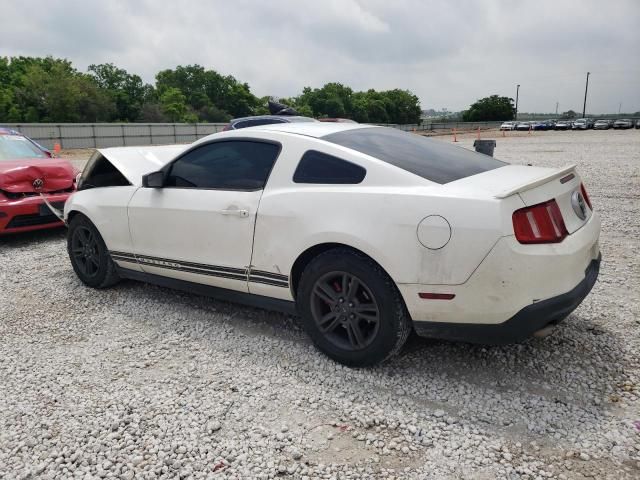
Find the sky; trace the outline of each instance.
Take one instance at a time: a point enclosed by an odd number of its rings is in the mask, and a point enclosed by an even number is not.
[[[68,58],[83,72],[91,63],[113,63],[152,84],[158,70],[196,63],[248,83],[256,96],[290,97],[299,94],[304,86],[319,87],[328,82],[340,82],[356,90],[401,88],[413,91],[420,99],[422,108],[461,110],[480,98],[493,94],[515,97],[516,85],[520,83],[519,112],[554,112],[558,101],[559,111],[582,110],[586,72],[590,72],[587,113],[612,113],[640,111],[640,0],[478,0],[474,1],[378,0],[202,0],[108,0],[3,0],[0,10],[0,56],[30,55]]]

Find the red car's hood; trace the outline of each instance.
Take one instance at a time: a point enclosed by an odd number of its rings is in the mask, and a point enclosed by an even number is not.
[[[12,193],[39,192],[49,192],[63,190],[71,188],[76,174],[76,170],[68,161],[60,159],[38,158],[32,159],[24,159],[5,161],[0,161],[0,189]],[[37,180],[42,180],[42,187],[36,188],[38,184]]]

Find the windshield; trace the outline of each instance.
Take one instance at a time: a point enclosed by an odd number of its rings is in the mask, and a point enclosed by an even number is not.
[[[322,139],[357,151],[366,154],[434,182],[443,184],[507,165],[489,156],[473,152],[460,147],[451,146],[439,140],[431,139],[416,134],[404,132],[393,128],[375,127],[346,130],[324,136]]]
[[[46,154],[39,149],[24,137],[16,135],[0,135],[0,161],[12,160],[28,158],[48,158]]]

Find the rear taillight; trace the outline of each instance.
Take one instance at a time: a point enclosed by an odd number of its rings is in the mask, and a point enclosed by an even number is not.
[[[591,202],[586,190],[586,189],[583,183],[581,185],[581,192],[590,210],[593,210]]]
[[[547,202],[524,208],[518,210],[513,213],[512,218],[516,239],[521,243],[525,244],[546,243],[560,243],[568,234],[560,210],[556,201],[552,200]]]

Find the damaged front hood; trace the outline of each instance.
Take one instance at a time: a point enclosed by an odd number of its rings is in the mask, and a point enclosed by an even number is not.
[[[0,190],[13,193],[50,192],[68,189],[72,187],[76,172],[73,166],[65,160],[44,158],[35,158],[33,159],[25,159],[5,161],[0,161]]]
[[[150,146],[130,147],[118,147],[98,149],[98,152],[103,156],[116,168],[125,176],[130,183],[137,186],[141,185],[143,175],[159,170],[177,156],[192,145],[185,145]]]

